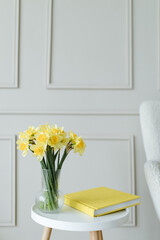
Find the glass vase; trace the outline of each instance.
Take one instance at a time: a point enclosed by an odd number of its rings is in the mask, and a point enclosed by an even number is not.
[[[38,209],[43,212],[48,213],[55,213],[59,211],[63,207],[64,201],[64,197],[63,193],[59,190],[60,170],[57,170],[56,172],[50,169],[42,169],[42,174],[41,172],[42,178],[42,188],[38,193],[35,200],[35,203]]]

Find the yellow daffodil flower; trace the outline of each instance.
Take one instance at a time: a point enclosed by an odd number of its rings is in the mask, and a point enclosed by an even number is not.
[[[81,137],[77,137],[76,142],[77,143],[73,146],[74,148],[74,153],[78,153],[77,152],[82,156],[82,155],[85,151],[86,145],[82,139]]]
[[[50,130],[50,125],[48,123],[44,125],[41,125],[37,128],[38,132],[42,132],[46,134],[48,134]]]
[[[60,149],[63,148],[64,145],[65,147],[68,142],[67,134],[68,133],[64,132],[64,128],[63,127],[59,127],[59,129],[57,125],[53,125],[50,130],[50,134],[49,132],[50,137],[48,141],[48,145],[54,148],[54,150]]]
[[[41,161],[43,159],[46,148],[42,145],[35,145],[37,144],[33,145],[29,148],[33,151],[33,155],[36,156],[38,161]]]
[[[44,132],[38,132],[35,137],[37,144],[41,144],[46,145],[49,137],[49,134],[48,134]]]
[[[77,138],[78,136],[70,130],[69,132],[70,140],[73,144],[76,144]]]
[[[86,147],[86,145],[82,139],[83,138],[76,135],[76,134],[71,131],[69,133],[69,137],[67,137],[67,133],[65,132],[63,127],[59,127],[56,125],[50,126],[48,123],[44,125],[40,125],[36,128],[32,126],[31,126],[24,132],[20,132],[19,135],[19,140],[17,141],[18,149],[22,150],[22,155],[25,156],[28,152],[29,148],[32,151],[34,156],[36,156],[39,161],[43,160],[44,155],[47,150],[47,146],[49,146],[56,151],[62,149],[65,145],[66,147],[66,151],[69,153],[73,148],[74,150],[74,154],[78,152],[81,156],[84,152]]]
[[[28,143],[28,139],[21,138],[16,142],[18,145],[17,149],[21,150],[22,152],[23,150],[22,156],[25,157],[27,155],[28,151],[28,145],[29,147]]]
[[[19,139],[28,139],[28,134],[25,132],[19,132]]]
[[[72,142],[72,146],[74,150],[74,153],[78,153],[77,152],[81,155],[84,153],[86,146],[86,145],[82,139],[83,138],[76,135],[76,134],[71,131],[69,132],[70,140],[71,144]]]
[[[28,128],[29,129],[24,132],[28,135],[30,141],[31,140],[34,138],[37,131],[37,129],[35,127],[31,126]]]
[[[57,149],[61,149],[63,146],[61,142],[62,141],[62,137],[58,134],[50,134],[49,140],[48,141],[48,145],[54,148],[55,152]]]
[[[48,142],[49,136],[50,127],[49,124],[45,124],[47,125],[41,125],[37,128],[37,132],[35,136],[36,143],[39,144],[43,145],[45,148]]]

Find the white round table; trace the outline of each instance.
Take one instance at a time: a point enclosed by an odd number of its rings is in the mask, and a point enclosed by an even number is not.
[[[36,206],[32,206],[31,212],[31,216],[34,221],[43,226],[44,226],[44,230],[42,238],[42,240],[49,240],[51,234],[52,228],[55,229],[73,231],[90,231],[90,239],[93,240],[103,240],[102,231],[103,230],[109,228],[117,227],[123,224],[127,221],[129,217],[129,213],[128,209],[127,209],[106,215],[98,217],[92,217],[72,208],[68,206],[64,205],[64,206],[60,212],[58,213],[53,214],[49,214],[43,213],[36,208]]]

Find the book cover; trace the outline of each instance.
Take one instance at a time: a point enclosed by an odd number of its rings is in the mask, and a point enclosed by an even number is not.
[[[116,190],[104,187],[97,187],[99,188],[95,188],[73,193],[67,194],[63,197],[65,197],[65,204],[70,206],[91,216],[94,217],[100,216],[106,214],[120,210],[133,206],[140,204],[140,197],[135,195]]]

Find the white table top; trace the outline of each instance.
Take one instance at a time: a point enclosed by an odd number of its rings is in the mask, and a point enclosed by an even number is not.
[[[49,214],[43,213],[36,208],[36,206],[32,206],[31,212],[31,216],[34,221],[43,226],[44,226],[55,229],[73,231],[96,231],[105,229],[110,228],[117,227],[127,222],[127,221],[129,217],[129,213],[128,209],[102,216],[98,217],[92,217],[72,208],[68,206],[64,205],[62,209],[59,213],[51,214]]]

